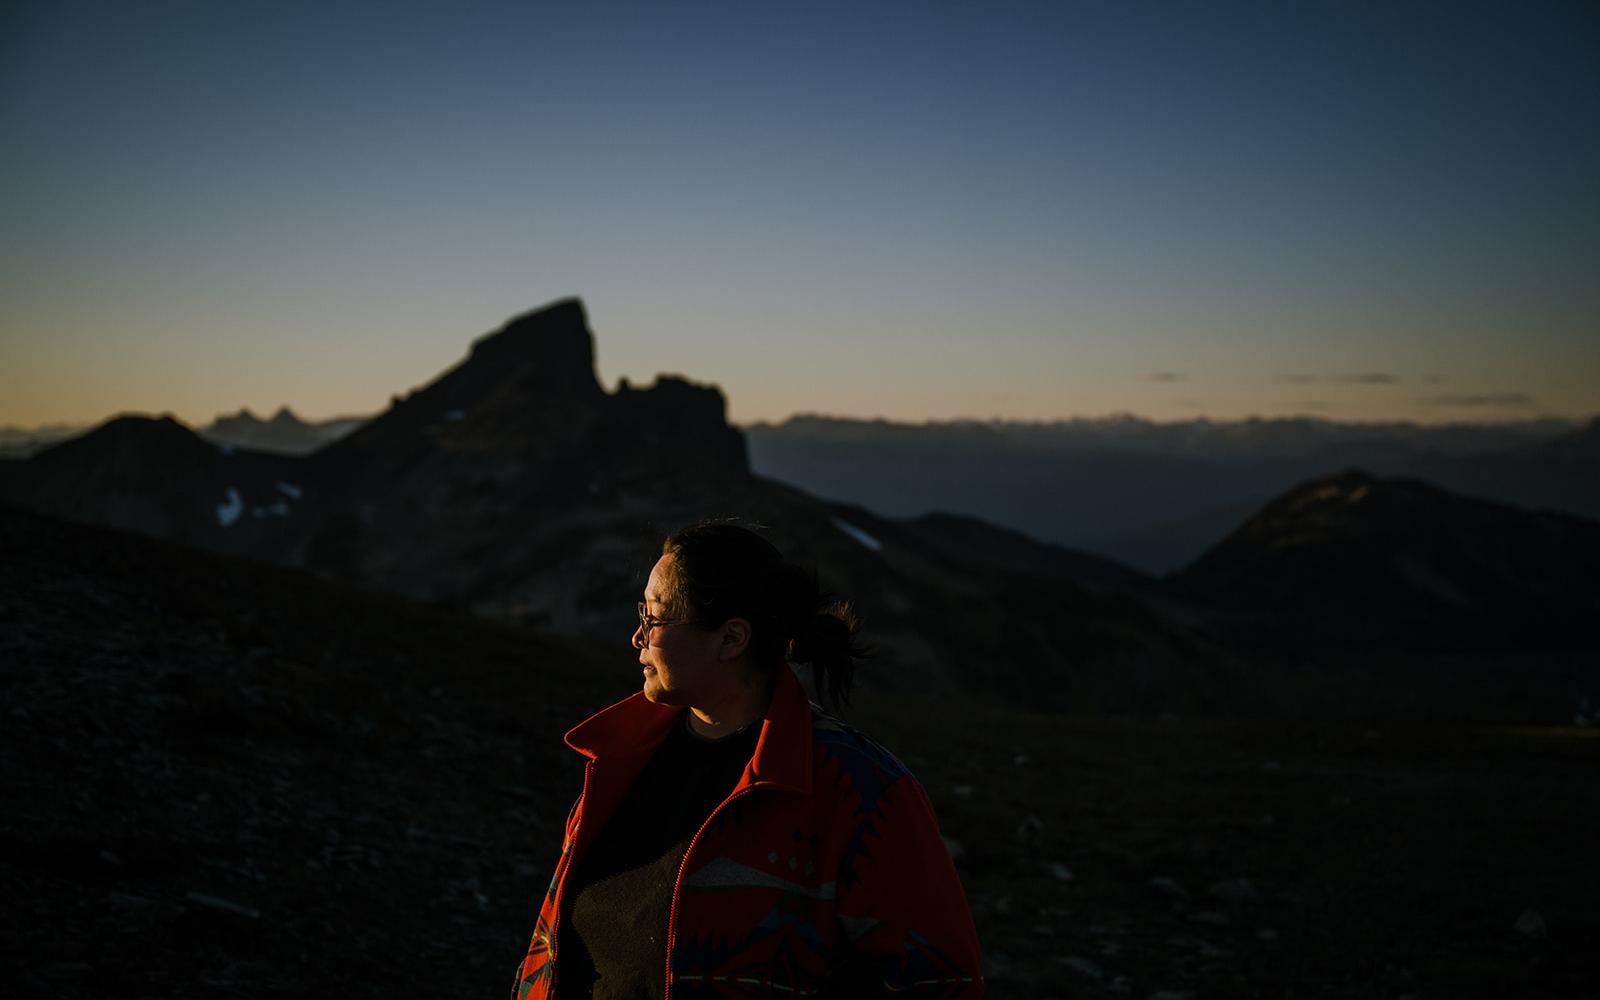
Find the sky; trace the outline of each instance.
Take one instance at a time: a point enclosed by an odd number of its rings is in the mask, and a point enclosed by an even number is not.
[[[673,373],[721,386],[739,423],[813,413],[896,419],[1052,419],[1128,412],[1160,420],[1305,414],[1340,420],[1486,421],[1600,414],[1600,19],[1591,4],[810,3],[165,3],[52,1],[9,5],[0,16],[0,426],[95,422],[118,412],[170,412],[195,425],[245,406],[264,416],[287,404],[306,419],[374,411],[463,358],[471,340],[552,299],[581,296],[597,338],[597,373],[607,387]]]

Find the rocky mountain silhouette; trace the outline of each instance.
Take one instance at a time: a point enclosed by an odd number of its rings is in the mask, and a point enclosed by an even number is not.
[[[1357,469],[1307,482],[1269,504],[1166,584],[1169,592],[1234,613],[1226,625],[1233,635],[1267,639],[1283,646],[1320,645],[1454,651],[1594,651],[1593,623],[1600,619],[1600,582],[1591,570],[1600,563],[1600,523],[1571,515],[1529,511],[1449,493],[1422,481],[1378,478]]]
[[[473,611],[481,617],[572,635],[621,640],[633,631],[634,604],[666,531],[709,517],[736,516],[761,525],[794,560],[817,567],[825,584],[857,602],[880,654],[864,676],[878,688],[1095,712],[1247,714],[1285,709],[1338,711],[1336,691],[1299,669],[1305,657],[1358,644],[1397,651],[1569,649],[1574,617],[1592,610],[1594,591],[1574,569],[1591,549],[1589,522],[1486,505],[1429,488],[1372,481],[1333,490],[1349,510],[1339,522],[1300,489],[1275,503],[1181,577],[1164,586],[1118,563],[953,514],[896,520],[853,505],[829,503],[750,472],[744,436],[727,423],[721,391],[665,375],[649,387],[605,390],[593,375],[593,338],[580,302],[567,300],[514,319],[474,344],[465,360],[347,436],[307,456],[290,456],[208,443],[171,419],[122,418],[24,461],[0,462],[0,501],[36,511],[309,571],[324,579]],[[1286,549],[1279,536],[1316,541]],[[1508,659],[1495,670],[1524,669]]]
[[[792,488],[750,474],[742,433],[727,424],[721,391],[667,376],[644,388],[602,389],[593,372],[593,340],[580,302],[568,300],[518,318],[474,344],[468,358],[346,437],[306,457],[292,457],[208,444],[173,421],[124,418],[24,462],[0,464],[0,498],[28,509],[131,530],[217,552],[309,569],[322,578],[468,609],[482,616],[570,634],[619,639],[631,633],[639,591],[666,531],[707,517],[736,516],[769,526],[775,542],[861,606],[881,655],[868,671],[869,683],[1124,710],[1222,710],[1236,697],[1213,680],[1228,658],[1136,602],[1085,587],[1139,576],[1100,559],[1032,545],[1020,536],[928,523],[906,527],[837,509]]]
[[[725,422],[721,392],[668,377],[647,388],[605,392],[594,377],[592,340],[581,304],[571,299],[523,316],[474,344],[467,359],[346,437],[310,456],[294,457],[206,443],[172,419],[121,418],[21,463],[0,464],[0,492],[13,503],[85,522],[116,526],[217,551],[308,567],[329,577],[575,631],[612,629],[616,621],[597,626],[593,615],[619,611],[637,599],[630,572],[591,573],[591,542],[613,555],[654,536],[654,521],[699,517],[728,482],[749,479],[742,436]],[[559,583],[545,577],[552,567],[567,568]]]
[[[594,377],[592,337],[581,304],[571,299],[514,320],[474,345],[468,359],[349,436],[307,458],[308,480],[316,486],[317,519],[290,542],[291,560],[337,579],[465,605],[484,613],[581,633],[614,635],[637,599],[634,566],[658,541],[659,525],[716,513],[719,497],[749,478],[742,436],[726,423],[721,391],[667,376],[643,390],[624,385],[608,394]]]
[[[594,377],[593,342],[581,305],[574,299],[515,320],[499,332],[476,342],[468,359],[420,391],[396,401],[389,411],[313,458],[313,464],[338,496],[360,499],[367,484],[380,483],[387,487],[447,484],[457,495],[487,486],[508,507],[534,503],[563,503],[663,476],[682,478],[714,472],[743,476],[748,470],[743,437],[725,421],[725,402],[719,390],[666,376],[642,391],[623,383],[614,394],[605,392]]]

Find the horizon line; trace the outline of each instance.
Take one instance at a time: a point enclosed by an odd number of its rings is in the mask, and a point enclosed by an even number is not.
[[[888,417],[883,415],[863,416],[799,410],[777,420],[726,421],[735,428],[776,427],[799,420],[810,420],[911,427],[958,426],[1047,426],[1073,424],[1141,423],[1157,427],[1199,424],[1222,425],[1305,421],[1330,425],[1381,427],[1411,426],[1423,428],[1524,426],[1551,423],[1579,426],[1600,420],[1600,410],[1579,417],[1547,413],[1512,417],[1478,419],[1459,417],[1440,420],[1339,418],[1310,413],[1293,412],[1271,415],[1256,413],[1240,417],[1215,417],[1205,414],[1185,418],[1163,419],[1122,410],[1099,415],[1077,414],[1055,418],[987,417],[965,416],[916,420]],[[172,411],[118,410],[96,421],[79,422],[60,420],[27,425],[13,423],[0,426],[0,433],[30,434],[48,431],[89,430],[121,418],[171,419],[193,430],[204,429],[219,420],[246,414],[265,423],[283,409],[302,424],[313,425],[352,420],[368,421],[382,416],[388,408],[367,414],[345,412],[326,417],[306,418],[284,403],[265,418],[247,406],[232,412],[218,413],[207,423],[193,423]]]

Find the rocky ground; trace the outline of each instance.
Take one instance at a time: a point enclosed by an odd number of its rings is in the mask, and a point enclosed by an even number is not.
[[[51,997],[341,995],[504,996],[524,949],[580,772],[558,741],[566,723],[607,702],[633,676],[624,659],[605,676],[588,648],[568,647],[438,608],[324,586],[306,574],[207,556],[129,536],[15,515],[1,519],[0,680],[4,693],[0,906],[6,928],[0,993]]]
[[[1440,723],[1288,723],[1069,719],[1012,712],[920,706],[914,713],[865,719],[922,774],[958,855],[985,949],[991,993],[1000,997],[1570,997],[1600,997],[1599,870],[1592,857],[1600,816],[1600,729]]]
[[[0,511],[0,950],[0,994],[31,997],[504,996],[524,948],[580,771],[559,740],[564,727],[633,688],[637,677],[627,648],[557,641],[435,607],[326,585],[303,573],[213,557],[130,536]],[[929,788],[957,852],[985,949],[993,997],[1592,997],[1600,994],[1594,830],[1600,829],[1600,729],[1433,723],[1263,723],[1066,718],[968,706],[892,704],[865,695],[854,718],[907,759]]]

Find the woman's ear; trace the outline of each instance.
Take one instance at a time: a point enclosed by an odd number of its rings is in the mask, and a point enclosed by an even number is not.
[[[722,638],[718,650],[718,660],[724,662],[736,659],[745,653],[749,645],[751,634],[751,626],[747,620],[740,618],[732,618],[722,624],[721,629]]]

